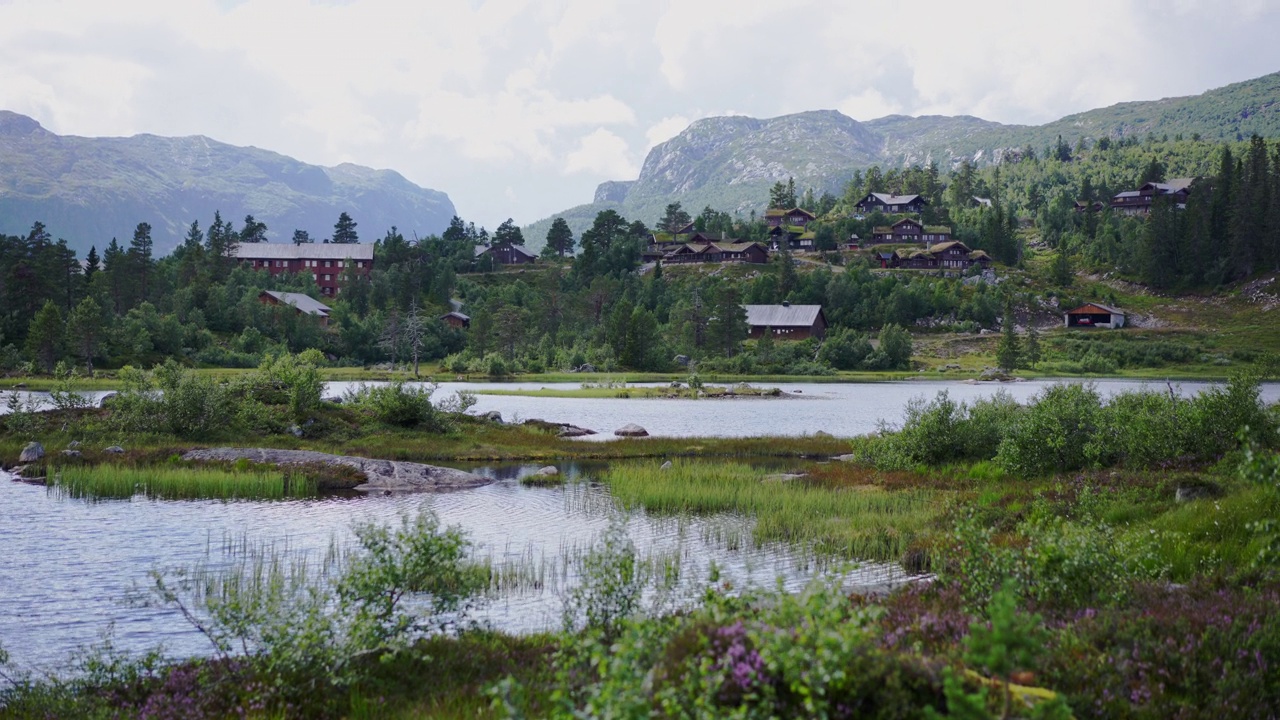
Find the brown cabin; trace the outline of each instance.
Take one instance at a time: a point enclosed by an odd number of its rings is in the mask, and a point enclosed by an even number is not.
[[[797,207],[789,209],[768,209],[765,213],[765,223],[772,228],[786,226],[796,228],[805,228],[811,222],[816,219],[816,215],[801,208]]]
[[[813,337],[820,339],[824,337],[828,326],[821,305],[795,305],[785,302],[779,305],[744,305],[747,315],[747,323],[749,327],[749,337],[757,339],[768,333],[776,339],[801,340]]]
[[[1176,178],[1163,183],[1151,182],[1146,183],[1137,190],[1122,192],[1113,197],[1109,206],[1116,212],[1127,215],[1148,215],[1152,205],[1156,198],[1164,197],[1171,198],[1176,208],[1185,209],[1191,186],[1195,178]]]
[[[681,245],[666,254],[663,258],[663,262],[676,264],[713,262],[717,263],[730,262],[754,264],[762,264],[768,262],[768,253],[759,242],[715,242],[713,243],[690,243]]]
[[[920,194],[900,195],[895,195],[883,193],[869,193],[864,199],[858,202],[856,207],[859,212],[864,214],[876,211],[888,214],[910,213],[919,214],[927,203]]]
[[[487,247],[477,253],[477,257],[488,256],[492,258],[495,263],[503,265],[524,264],[536,262],[537,256],[522,246],[507,242],[502,242]]]
[[[470,317],[458,311],[452,311],[441,316],[440,319],[447,325],[452,328],[459,329],[468,329],[470,326]]]
[[[951,232],[949,227],[939,226],[925,226],[921,223],[911,218],[905,218],[888,227],[881,226],[873,229],[871,244],[887,243],[932,245],[951,241]]]

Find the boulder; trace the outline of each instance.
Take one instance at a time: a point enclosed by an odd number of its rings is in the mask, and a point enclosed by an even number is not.
[[[856,460],[856,456],[852,454],[843,454],[845,455],[834,456],[831,460],[842,462],[852,462]]]
[[[26,445],[21,452],[17,462],[23,464],[34,463],[43,459],[45,455],[45,451],[41,443],[33,441]]]
[[[111,401],[116,397],[117,397],[118,393],[114,392],[108,392],[102,396],[99,400],[98,404],[99,408],[104,408],[108,407]]]
[[[814,433],[813,437],[818,438],[833,438],[834,436],[829,433],[821,430]]]
[[[621,437],[646,437],[650,434],[642,427],[633,423],[614,430],[614,435]]]
[[[542,477],[552,477],[557,476],[561,473],[556,466],[545,466],[537,471],[535,474]]]
[[[65,457],[70,458],[82,458],[82,452],[78,450],[66,449],[68,450],[63,450],[61,454]]]
[[[112,454],[124,454],[125,450],[120,446],[116,445],[105,448],[104,452]]]
[[[297,438],[302,438],[304,433],[302,428],[295,424],[291,426],[287,429],[287,432]]]
[[[81,447],[82,443],[79,441],[72,441],[67,445],[67,449],[73,450]]]
[[[688,355],[678,354],[673,358],[673,362],[677,365],[681,367],[687,367],[691,361]]]
[[[660,470],[664,470],[663,471],[672,469],[673,463],[669,460],[660,465]]]
[[[503,424],[503,419],[501,414],[499,411],[493,410],[494,411],[489,411],[480,415],[481,419],[498,424]]]
[[[1202,499],[1212,499],[1222,496],[1222,491],[1220,487],[1211,483],[1185,483],[1179,485],[1176,490],[1175,497],[1175,501],[1181,503]]]
[[[586,373],[594,373],[598,371],[595,366],[589,363],[581,365],[577,370],[577,372]]]

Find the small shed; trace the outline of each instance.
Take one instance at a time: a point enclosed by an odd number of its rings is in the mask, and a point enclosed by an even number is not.
[[[1125,324],[1126,317],[1123,311],[1097,303],[1088,303],[1064,313],[1064,323],[1066,327],[1099,328],[1113,329],[1122,328]]]
[[[265,290],[259,294],[259,301],[264,304],[275,305],[286,305],[294,307],[297,313],[318,317],[322,327],[327,327],[331,308],[306,294]]]
[[[470,317],[458,311],[452,311],[439,317],[447,326],[457,329],[468,329],[470,326]]]
[[[785,302],[779,305],[744,305],[749,327],[749,338],[761,338],[767,331],[778,339],[806,339],[810,337],[823,338],[828,327],[821,305],[795,305]]]

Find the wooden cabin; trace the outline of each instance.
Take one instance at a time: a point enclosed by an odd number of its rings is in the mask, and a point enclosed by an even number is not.
[[[942,226],[925,226],[921,223],[911,218],[905,218],[887,227],[881,226],[873,229],[871,244],[889,243],[902,244],[922,244],[926,246],[947,242],[951,240],[951,228]]]
[[[1113,197],[1109,206],[1116,212],[1127,215],[1148,215],[1155,200],[1162,197],[1171,198],[1177,209],[1185,209],[1191,185],[1195,178],[1178,178],[1163,182],[1147,182],[1137,190],[1122,192]]]
[[[441,316],[440,319],[447,325],[452,328],[459,329],[468,329],[470,326],[470,317],[460,312],[452,311]]]
[[[477,258],[488,256],[492,258],[494,263],[504,265],[523,264],[534,263],[538,256],[521,245],[517,245],[509,242],[501,242],[482,249],[477,252]]]
[[[877,211],[888,214],[914,213],[919,214],[927,203],[920,194],[896,195],[884,193],[870,193],[857,203],[856,207],[859,212],[865,214]]]
[[[772,228],[783,226],[802,229],[816,219],[816,215],[806,210],[798,207],[789,209],[768,209],[765,213],[765,223]]]
[[[776,339],[799,340],[815,337],[820,339],[826,336],[827,323],[821,305],[795,305],[785,302],[779,305],[744,305],[747,315],[747,323],[750,329],[749,337],[757,339],[768,333]]]

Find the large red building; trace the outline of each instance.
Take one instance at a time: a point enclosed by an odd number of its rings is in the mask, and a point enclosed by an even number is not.
[[[372,269],[374,258],[374,245],[356,244],[327,244],[243,243],[237,246],[235,257],[243,264],[251,268],[268,270],[272,274],[310,272],[323,295],[334,296],[339,292],[340,279],[345,270],[351,269],[358,274],[367,275]]]

